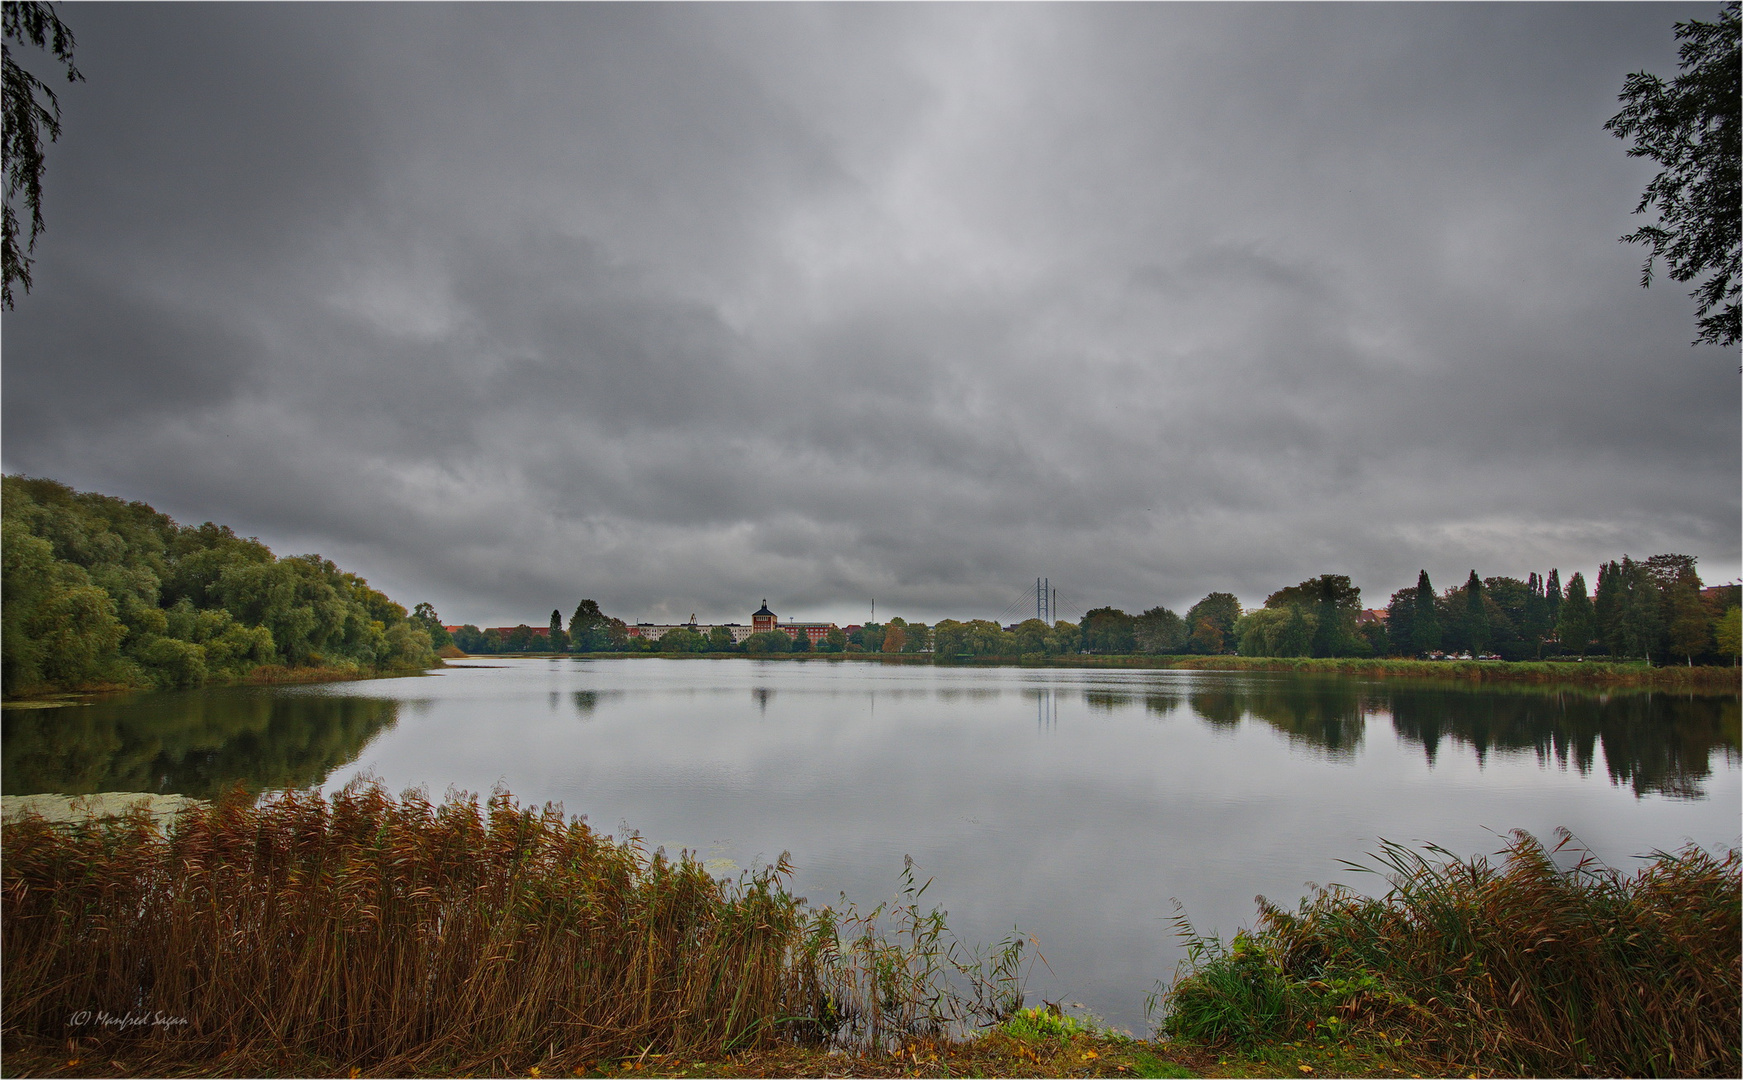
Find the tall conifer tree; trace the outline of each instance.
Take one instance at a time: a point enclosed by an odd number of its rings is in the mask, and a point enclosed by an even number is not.
[[[1426,654],[1439,649],[1441,641],[1440,621],[1437,612],[1434,592],[1428,575],[1424,569],[1419,572],[1414,615],[1414,639],[1412,643],[1419,654]]]
[[[1569,579],[1564,600],[1560,607],[1557,628],[1558,636],[1564,651],[1584,656],[1590,646],[1594,629],[1593,607],[1587,591],[1586,583],[1581,573],[1576,571]]]
[[[1473,656],[1481,654],[1488,643],[1489,631],[1487,614],[1483,595],[1484,587],[1474,568],[1470,573],[1465,588],[1466,609],[1465,613],[1466,633]]]

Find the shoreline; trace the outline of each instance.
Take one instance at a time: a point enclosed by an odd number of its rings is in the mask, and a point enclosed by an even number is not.
[[[201,686],[168,691],[155,687],[123,684],[100,684],[76,688],[18,695],[0,700],[0,709],[41,709],[83,705],[128,694],[163,692],[181,692],[243,686],[284,686],[399,678],[420,677],[449,667],[440,656],[431,667],[368,672],[341,666],[327,665],[293,668],[277,665],[261,665],[240,678],[209,681]]]
[[[1505,684],[1540,687],[1557,686],[1626,689],[1674,690],[1743,695],[1743,667],[1650,665],[1645,662],[1601,660],[1507,661],[1252,657],[1187,655],[1146,655],[1002,656],[938,658],[930,654],[820,653],[784,654],[622,652],[469,654],[458,659],[661,659],[690,660],[723,659],[789,662],[870,663],[898,666],[1052,668],[1291,673],[1462,684]]]
[[[1503,686],[1601,691],[1656,690],[1743,696],[1743,667],[1650,665],[1643,661],[1582,660],[1508,661],[1256,657],[1188,655],[1035,655],[938,658],[931,654],[827,653],[784,654],[621,652],[561,653],[522,652],[442,656],[429,668],[366,673],[340,666],[293,668],[265,664],[239,679],[210,682],[197,689],[242,686],[289,686],[423,676],[453,667],[473,666],[446,662],[503,659],[589,659],[748,660],[786,662],[869,663],[892,666],[995,667],[1101,670],[1137,670],[1275,673],[1350,677],[1463,686]],[[0,701],[0,709],[27,709],[75,706],[125,694],[154,692],[153,687],[104,684],[81,688],[20,695]]]

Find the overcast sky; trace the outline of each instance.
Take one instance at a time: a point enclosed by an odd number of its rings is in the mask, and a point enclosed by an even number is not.
[[[288,554],[318,551],[409,605],[430,599],[448,622],[540,623],[588,596],[627,620],[747,619],[764,597],[783,618],[865,618],[996,617],[1045,574],[1070,618],[1093,606],[1184,608],[1214,589],[1247,602],[1319,573],[1349,573],[1373,607],[1426,568],[1440,588],[1467,576],[1583,570],[1620,555],[1695,554],[1709,583],[1739,575],[1740,390],[1736,352],[1688,345],[1695,332],[1687,285],[1637,286],[1643,249],[1617,242],[1654,170],[1602,129],[1628,71],[1675,72],[1674,21],[1715,16],[1712,3],[1632,5],[441,6],[62,4],[87,82],[60,88],[66,134],[50,151],[34,289],[4,320],[4,469],[149,502],[187,524],[214,519]]]

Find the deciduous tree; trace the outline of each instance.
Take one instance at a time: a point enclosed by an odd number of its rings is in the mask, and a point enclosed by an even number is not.
[[[3,71],[0,110],[3,114],[3,163],[6,182],[0,250],[0,305],[13,310],[15,300],[12,285],[17,281],[27,292],[32,286],[30,254],[45,227],[41,211],[42,177],[45,170],[42,136],[45,132],[52,143],[61,135],[59,99],[47,84],[19,64],[13,52],[13,45],[47,49],[62,66],[69,83],[83,80],[73,61],[74,35],[55,13],[52,4],[30,0],[7,0],[3,7],[3,39],[0,43],[0,67]],[[20,197],[30,218],[29,239],[20,247],[20,224],[13,200]]]
[[[1644,191],[1634,213],[1655,209],[1659,220],[1621,238],[1625,242],[1649,244],[1651,250],[1642,268],[1641,287],[1650,286],[1656,260],[1663,257],[1673,280],[1685,283],[1707,275],[1690,295],[1697,301],[1697,341],[1729,346],[1739,343],[1740,318],[1738,297],[1743,285],[1739,264],[1740,177],[1740,124],[1739,4],[1734,0],[1723,7],[1716,22],[1675,23],[1680,73],[1670,82],[1643,70],[1627,76],[1619,99],[1625,107],[1604,126],[1619,138],[1633,140],[1627,156],[1650,158],[1663,168]]]
[[[1193,636],[1201,642],[1208,642],[1212,639],[1207,635],[1200,634],[1198,627],[1200,620],[1207,621],[1216,632],[1216,652],[1225,651],[1224,646],[1232,647],[1234,643],[1234,627],[1241,614],[1241,609],[1238,599],[1228,592],[1214,592],[1205,596],[1188,611],[1185,621]]]

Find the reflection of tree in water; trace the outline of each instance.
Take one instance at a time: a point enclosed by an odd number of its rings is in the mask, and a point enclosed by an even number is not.
[[[1181,694],[1171,692],[1145,693],[1144,702],[1146,711],[1152,715],[1159,717],[1169,716],[1180,708],[1184,700]]]
[[[1637,795],[1656,793],[1678,798],[1705,798],[1701,782],[1711,775],[1710,757],[1716,751],[1733,761],[1738,746],[1739,704],[1737,697],[1695,696],[1643,692],[1594,695],[1565,692],[1532,693],[1450,688],[1404,688],[1379,692],[1379,705],[1390,708],[1398,735],[1421,744],[1432,765],[1443,738],[1471,747],[1481,762],[1492,752],[1534,751],[1541,764],[1573,765],[1582,775],[1590,773],[1601,745],[1609,776],[1617,785],[1629,784]]]
[[[1340,758],[1352,756],[1362,743],[1367,713],[1390,712],[1398,736],[1421,745],[1432,766],[1446,740],[1471,748],[1481,763],[1492,753],[1534,752],[1542,765],[1572,766],[1583,775],[1592,771],[1600,747],[1612,782],[1632,787],[1637,795],[1656,793],[1678,798],[1705,798],[1702,783],[1711,773],[1710,759],[1715,752],[1734,762],[1739,748],[1739,699],[1735,696],[1697,696],[1644,692],[1594,694],[1565,691],[1500,690],[1476,687],[1403,687],[1328,680],[1303,679],[1214,685],[1189,694],[1191,710],[1214,728],[1232,729],[1248,716],[1263,721],[1291,739]]]
[[[1306,745],[1334,757],[1351,757],[1363,741],[1364,725],[1361,699],[1354,684],[1328,681],[1291,680],[1242,685],[1228,685],[1190,695],[1191,709],[1214,727],[1232,728],[1247,716],[1259,719],[1287,736],[1290,741]]]
[[[1136,701],[1135,695],[1126,692],[1114,691],[1085,691],[1083,695],[1085,704],[1090,711],[1111,713],[1120,710]]]
[[[398,701],[238,689],[139,696],[80,707],[5,711],[0,749],[0,788],[7,794],[50,792],[81,794],[102,791],[172,792],[211,799],[240,781],[251,790],[303,787],[321,783],[333,771],[355,760],[376,735],[396,723]]]
[[[1215,728],[1232,729],[1238,725],[1244,714],[1244,708],[1236,693],[1226,688],[1192,693],[1189,697],[1189,705],[1197,715]]]
[[[570,696],[571,703],[578,717],[588,720],[602,702],[618,699],[624,696],[624,691],[577,690],[572,692]],[[768,696],[772,696],[772,691],[767,691]],[[766,709],[766,698],[762,704]]]

